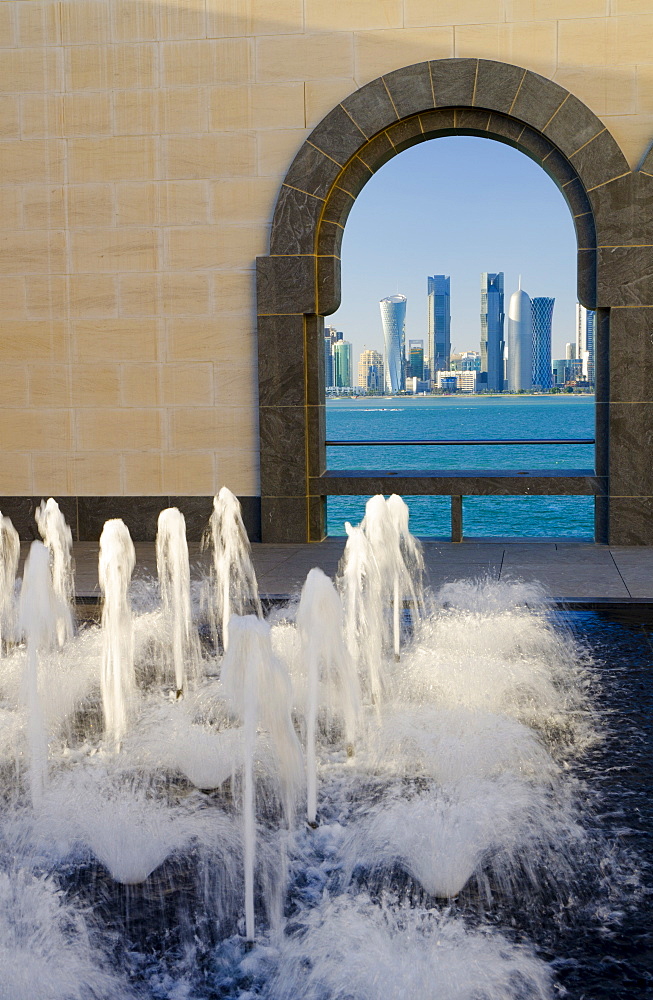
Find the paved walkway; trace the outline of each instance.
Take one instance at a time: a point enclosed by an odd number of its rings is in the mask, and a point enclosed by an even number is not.
[[[611,547],[586,543],[558,542],[467,541],[459,544],[429,540],[423,543],[429,581],[435,589],[447,582],[465,578],[489,577],[495,580],[539,581],[552,600],[587,602],[653,601],[653,547]],[[344,546],[344,538],[331,538],[319,544],[291,545],[254,544],[253,558],[262,596],[286,597],[298,591],[310,569],[317,565],[330,575],[335,574]],[[89,599],[99,596],[97,577],[97,543],[76,543],[74,550],[78,597]],[[155,548],[153,543],[136,543],[137,576],[156,576]],[[193,576],[200,577],[208,571],[207,553],[201,553],[198,545],[190,545]]]

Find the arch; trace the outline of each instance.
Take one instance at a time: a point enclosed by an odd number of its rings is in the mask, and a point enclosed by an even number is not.
[[[598,495],[597,540],[653,544],[653,477],[643,485],[641,461],[636,485],[633,479],[634,448],[627,429],[627,408],[618,414],[613,405],[644,401],[642,385],[631,400],[624,347],[637,341],[642,356],[642,327],[653,315],[653,170],[633,173],[609,130],[578,98],[555,83],[522,67],[481,59],[443,59],[411,65],[378,78],[350,95],[322,120],[300,148],[283,181],[273,214],[269,255],[257,259],[262,537],[270,541],[320,540],[324,535],[325,498],[328,492],[372,493],[386,490],[409,493],[557,493]],[[597,431],[596,469],[573,475],[540,475],[518,480],[509,473],[497,478],[470,474],[461,482],[431,474],[399,478],[370,474],[330,479],[325,475],[325,423],[323,369],[323,317],[337,310],[340,302],[340,247],[349,210],[368,179],[388,160],[410,146],[438,136],[463,134],[490,137],[519,149],[542,166],[562,191],[574,219],[578,245],[578,301],[597,311],[596,387]],[[611,310],[628,310],[619,323],[627,328],[610,356]],[[614,362],[618,353],[621,371],[617,377]],[[653,436],[653,408],[647,414]]]

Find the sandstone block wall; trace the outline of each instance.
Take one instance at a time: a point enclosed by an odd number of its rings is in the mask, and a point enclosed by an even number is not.
[[[424,59],[471,56],[512,62],[550,77],[574,93],[605,122],[634,167],[653,140],[653,9],[643,0],[147,0],[0,0],[0,427],[0,496],[210,495],[223,483],[243,497],[258,494],[258,430],[254,282],[255,257],[267,251],[272,210],[285,170],[313,126],[345,96],[381,74]]]

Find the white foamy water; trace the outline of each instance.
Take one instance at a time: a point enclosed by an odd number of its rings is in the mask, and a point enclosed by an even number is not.
[[[127,1000],[132,994],[121,974],[102,964],[91,938],[84,914],[66,903],[63,893],[50,878],[19,871],[15,873],[0,872],[0,996],[5,1000],[26,1000],[37,997],[52,1000],[86,1000],[90,997],[114,997]]]
[[[309,913],[302,923],[303,936],[287,944],[269,994],[275,1000],[321,1000],[326,996],[331,1000],[404,1000],[415,997],[435,1000],[551,1000],[551,976],[546,966],[526,949],[511,944],[500,936],[468,931],[463,921],[432,913],[426,914],[405,909],[393,911],[362,896],[355,899],[328,900],[323,907]]]

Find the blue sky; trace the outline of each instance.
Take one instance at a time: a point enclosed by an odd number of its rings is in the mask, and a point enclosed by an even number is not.
[[[576,243],[571,214],[559,190],[542,168],[519,151],[491,139],[458,136],[426,141],[398,155],[375,174],[358,197],[347,222],[342,248],[342,305],[326,322],[342,331],[354,346],[355,363],[363,347],[383,350],[378,300],[399,291],[407,296],[406,338],[426,338],[426,279],[429,274],[443,273],[451,276],[452,349],[479,350],[480,272],[505,271],[506,309],[521,273],[523,288],[532,296],[551,296],[556,299],[553,318],[553,357],[564,356],[564,344],[575,339]]]

